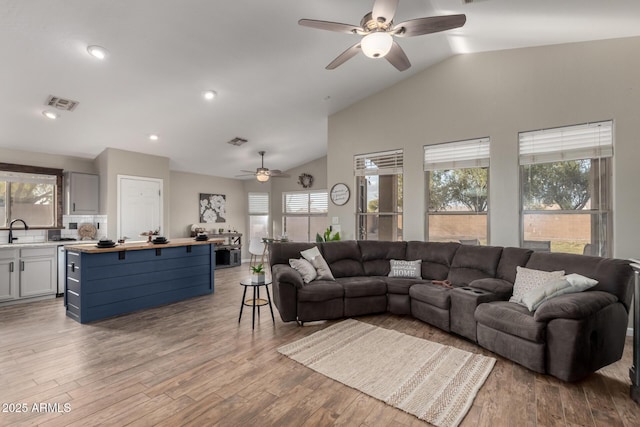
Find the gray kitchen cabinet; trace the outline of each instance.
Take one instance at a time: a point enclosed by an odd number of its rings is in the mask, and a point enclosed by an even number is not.
[[[99,214],[99,175],[75,172],[67,172],[64,177],[65,195],[66,199],[65,208],[65,213],[69,215],[80,215],[87,214],[92,215]]]
[[[12,249],[7,249],[5,250],[0,250],[0,301],[6,301],[16,299],[17,290],[18,286],[17,275],[16,252]]]

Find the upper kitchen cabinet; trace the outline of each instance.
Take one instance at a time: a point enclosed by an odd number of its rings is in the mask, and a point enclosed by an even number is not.
[[[69,215],[94,214],[99,214],[99,176],[94,174],[81,173],[77,172],[67,172],[65,175],[65,213]]]

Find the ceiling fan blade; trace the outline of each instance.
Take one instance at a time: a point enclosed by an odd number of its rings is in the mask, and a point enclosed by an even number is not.
[[[403,49],[394,41],[391,48],[389,52],[385,57],[390,63],[400,71],[403,71],[409,68],[411,64]]]
[[[257,174],[253,173],[249,173],[245,174],[235,175],[235,177],[241,177],[250,176],[254,176]]]
[[[306,19],[300,19],[298,22],[299,25],[317,29],[346,33],[352,34],[356,34],[359,32],[365,32],[362,28],[358,26],[348,24],[338,23],[327,21],[316,20]]]
[[[245,170],[241,170],[240,172],[255,174],[256,173],[255,171]]]
[[[284,173],[280,173],[282,174],[271,174],[270,176],[273,178],[289,178],[290,176],[291,175]]]
[[[396,11],[399,0],[376,0],[373,6],[372,15],[373,19],[377,20],[380,22],[388,22],[392,21]]]
[[[361,49],[361,43],[359,42],[346,50],[337,57],[329,64],[326,67],[327,70],[332,70],[343,64],[345,62],[355,56]]]
[[[410,37],[433,33],[461,27],[466,23],[466,15],[462,14],[457,15],[453,15],[421,18],[410,20],[395,25],[391,32],[398,37]]]

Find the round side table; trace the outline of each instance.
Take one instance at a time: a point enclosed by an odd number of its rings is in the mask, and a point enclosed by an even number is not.
[[[244,288],[240,311],[238,323],[240,323],[244,306],[248,306],[252,307],[252,329],[255,329],[255,317],[256,309],[258,312],[258,316],[260,316],[260,306],[267,305],[269,306],[273,323],[275,326],[275,320],[272,307],[272,304],[268,287],[272,282],[271,278],[265,278],[265,281],[261,283],[256,283],[252,282],[251,278],[247,278],[240,281],[240,283]],[[260,287],[264,287],[267,295],[267,300],[260,298]],[[246,299],[247,288],[253,288],[253,298]]]

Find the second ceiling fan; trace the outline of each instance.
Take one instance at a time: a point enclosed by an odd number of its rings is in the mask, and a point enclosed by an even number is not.
[[[320,29],[363,36],[361,40],[343,52],[325,68],[331,70],[338,67],[361,51],[367,56],[373,58],[385,58],[401,72],[407,69],[412,65],[403,50],[392,37],[410,37],[439,32],[464,26],[467,17],[463,14],[419,18],[405,21],[395,25],[393,20],[399,0],[375,0],[372,11],[366,14],[362,19],[359,26],[320,20],[302,19],[298,21],[299,25]]]

